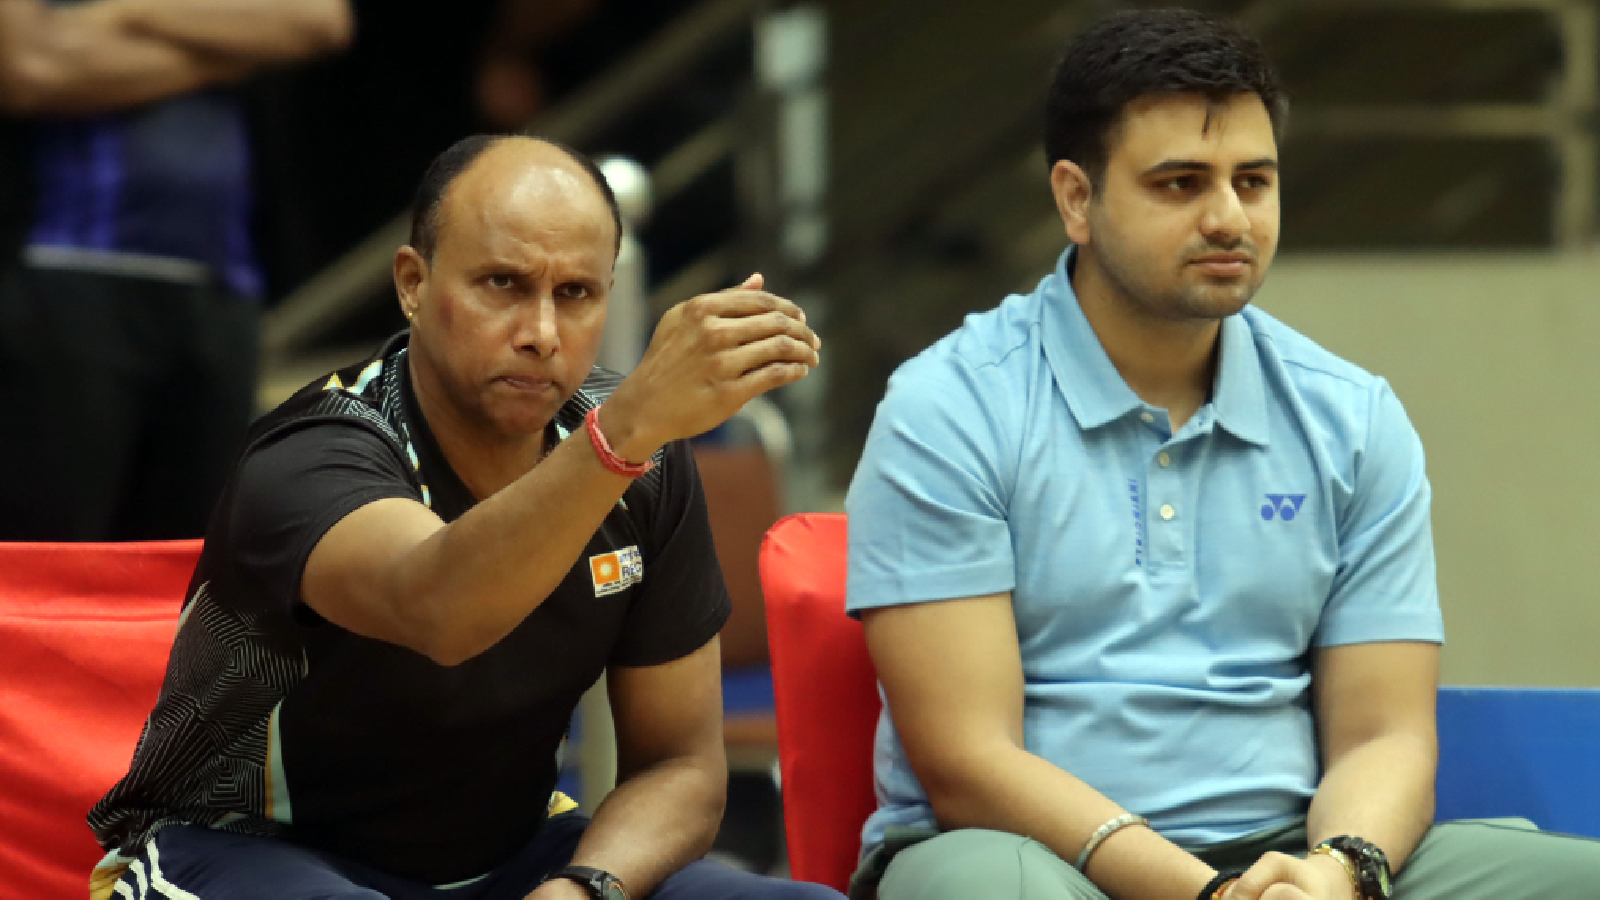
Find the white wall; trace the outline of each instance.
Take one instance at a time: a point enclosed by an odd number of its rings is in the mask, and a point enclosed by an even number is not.
[[[1600,254],[1572,255],[1287,256],[1277,262],[1257,300],[1259,305],[1345,358],[1390,379],[1426,444],[1434,493],[1433,516],[1447,634],[1443,675],[1445,683],[1600,686]]]

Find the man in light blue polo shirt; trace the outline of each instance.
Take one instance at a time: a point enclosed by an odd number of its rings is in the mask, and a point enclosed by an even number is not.
[[[1070,45],[1052,83],[1045,130],[1052,188],[1071,246],[1032,294],[1008,297],[902,367],[892,379],[850,490],[849,610],[862,617],[887,704],[875,748],[879,809],[868,821],[854,895],[896,900],[1047,897],[1131,900],[1389,900],[1403,900],[1582,897],[1600,895],[1600,843],[1542,834],[1521,823],[1431,825],[1436,752],[1434,709],[1441,630],[1422,445],[1388,383],[1334,356],[1248,303],[1270,266],[1279,232],[1277,137],[1286,104],[1256,42],[1235,28],[1186,10],[1121,13],[1093,25]]]

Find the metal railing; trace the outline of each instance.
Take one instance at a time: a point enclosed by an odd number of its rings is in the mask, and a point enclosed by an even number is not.
[[[748,97],[658,158],[648,171],[649,203],[658,209],[728,159],[734,159],[741,208],[739,233],[684,266],[628,311],[629,330],[644,326],[673,304],[726,286],[735,264],[761,268],[771,284],[805,307],[814,326],[826,320],[826,304],[813,272],[829,238],[825,206],[827,171],[826,19],[820,5],[805,3],[787,6],[767,0],[706,0],[676,19],[629,57],[557,107],[537,117],[523,131],[579,147],[588,146],[733,38],[751,33],[756,48]],[[264,317],[262,400],[270,405],[330,365],[352,361],[370,347],[312,353],[311,348],[389,287],[394,251],[408,239],[409,215],[402,212],[293,292]],[[820,462],[825,420],[823,373],[817,373],[776,400],[764,398],[747,418],[765,424],[767,437],[778,431],[771,424],[787,415],[797,427],[769,445],[783,448],[789,507],[813,509],[826,492]],[[609,340],[613,344],[645,341],[630,335]]]
[[[1552,209],[1552,232],[1557,248],[1571,250],[1588,248],[1600,232],[1597,204],[1600,200],[1600,156],[1594,121],[1600,109],[1600,21],[1595,0],[1257,0],[1239,17],[1259,33],[1284,17],[1318,7],[1354,12],[1412,7],[1474,12],[1533,9],[1549,16],[1561,45],[1562,75],[1545,101],[1534,103],[1302,106],[1293,111],[1293,127],[1297,133],[1339,138],[1383,137],[1504,138],[1536,138],[1548,141],[1559,164],[1559,191]]]

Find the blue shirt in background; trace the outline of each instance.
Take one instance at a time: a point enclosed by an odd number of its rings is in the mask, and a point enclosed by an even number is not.
[[[102,260],[110,253],[201,264],[211,276],[242,296],[258,298],[264,290],[251,236],[251,164],[245,118],[237,100],[227,93],[207,91],[183,95],[127,112],[79,119],[42,120],[35,124],[35,170],[38,187],[38,211],[28,241],[30,251],[55,252],[51,258]],[[69,251],[88,251],[73,258]]]
[[[854,614],[874,608],[1010,592],[1022,650],[1025,746],[1135,813],[1177,844],[1194,849],[1290,822],[1303,815],[1321,777],[1309,700],[1308,649],[1365,641],[1443,641],[1429,515],[1430,493],[1420,441],[1387,383],[1336,357],[1255,307],[1222,321],[1218,374],[1211,399],[1174,435],[1165,410],[1143,403],[1116,371],[1079,306],[1068,277],[1074,250],[1034,290],[981,313],[895,372],[848,493],[849,537],[848,609]],[[934,816],[885,711],[874,750],[879,808],[864,826],[865,849],[877,846],[887,825],[934,826]]]

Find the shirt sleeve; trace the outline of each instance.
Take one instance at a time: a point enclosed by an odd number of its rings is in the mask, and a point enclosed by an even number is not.
[[[228,521],[231,555],[240,577],[262,589],[270,600],[292,610],[298,606],[300,581],[307,558],[326,531],[351,512],[375,500],[395,497],[421,500],[392,444],[373,430],[356,424],[326,423],[298,428],[249,453],[240,466]]]
[[[845,502],[849,520],[847,610],[854,616],[867,609],[1006,592],[1015,588],[1015,567],[1008,518],[1010,486],[1015,481],[1004,416],[1007,392],[977,383],[973,374],[949,361],[917,359],[896,373],[877,412]]]
[[[1421,441],[1389,385],[1380,379],[1373,393],[1367,439],[1356,461],[1353,494],[1338,523],[1340,561],[1314,642],[1319,647],[1383,641],[1443,642],[1444,634],[1438,594],[1430,512],[1431,496]]]
[[[652,552],[645,559],[644,578],[638,586],[610,660],[613,664],[636,667],[657,665],[679,659],[701,648],[719,632],[731,614],[732,604],[714,547],[705,500],[692,453],[686,441],[669,444],[662,468],[663,482],[659,499],[654,505],[647,527]],[[638,497],[624,496],[629,503],[640,502]]]

